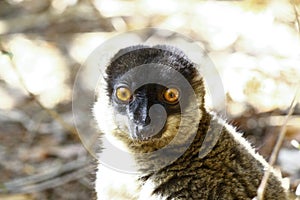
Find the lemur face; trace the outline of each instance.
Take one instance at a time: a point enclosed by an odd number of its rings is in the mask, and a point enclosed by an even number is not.
[[[190,109],[194,109],[199,108],[198,103],[203,104],[204,91],[201,77],[197,77],[197,73],[193,63],[180,51],[172,47],[162,46],[147,47],[143,46],[136,46],[123,49],[113,57],[110,64],[105,71],[107,75],[106,80],[107,85],[106,89],[110,105],[113,109],[114,123],[118,132],[127,133],[127,136],[133,140],[140,141],[144,141],[163,140],[168,137],[174,137],[180,125],[182,116]],[[195,91],[199,91],[196,102],[191,102],[191,98]]]
[[[128,119],[128,124],[125,124],[128,128],[130,136],[134,139],[142,140],[146,140],[152,137],[160,137],[166,127],[165,128],[166,117],[172,114],[180,113],[180,109],[179,100],[181,93],[178,87],[174,86],[169,88],[158,84],[147,84],[140,87],[135,90],[131,87],[132,83],[128,83],[121,79],[119,83],[115,87],[112,96],[112,100],[115,110],[122,115],[126,116]]]

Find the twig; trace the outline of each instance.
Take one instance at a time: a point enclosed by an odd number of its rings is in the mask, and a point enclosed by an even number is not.
[[[89,173],[87,162],[85,158],[73,161],[72,161],[61,166],[53,168],[48,171],[43,173],[30,176],[3,183],[1,189],[0,187],[0,192],[13,193],[25,193],[35,192],[61,185],[72,180],[75,180],[84,176]]]
[[[31,98],[44,110],[54,119],[65,129],[72,133],[72,137],[76,140],[78,140],[77,132],[75,128],[64,121],[58,113],[53,110],[49,109],[42,104],[40,100],[36,97],[36,95],[31,92],[28,88],[20,72],[16,66],[16,65],[13,58],[13,54],[9,51],[5,50],[2,45],[0,45],[0,49],[3,54],[8,56],[10,59],[12,66],[12,67],[15,72],[17,76],[19,81],[24,89],[28,94],[30,98]]]
[[[263,200],[264,193],[271,171],[271,166],[273,166],[276,161],[281,147],[284,139],[285,138],[286,128],[288,122],[290,118],[290,117],[294,111],[297,101],[296,101],[299,94],[299,90],[300,86],[299,86],[296,91],[295,95],[291,103],[288,114],[286,115],[285,120],[279,134],[279,136],[276,143],[271,155],[269,162],[270,167],[266,170],[263,177],[260,185],[257,191],[257,194],[258,200]]]
[[[29,193],[41,191],[51,188],[57,187],[61,185],[65,184],[71,181],[79,179],[85,176],[88,172],[90,167],[86,167],[77,170],[71,173],[61,176],[57,178],[34,185],[26,186],[22,188],[17,192],[22,193]]]
[[[295,2],[295,0],[290,0],[292,1],[293,9],[295,14],[295,18],[297,27],[298,33],[300,33],[300,26],[299,15]]]

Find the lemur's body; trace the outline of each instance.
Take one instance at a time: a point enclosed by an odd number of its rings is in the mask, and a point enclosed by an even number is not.
[[[100,130],[130,152],[136,163],[139,175],[122,173],[106,167],[99,163],[96,182],[96,188],[98,199],[104,200],[109,199],[196,199],[253,199],[257,194],[257,190],[265,170],[269,167],[265,160],[254,151],[246,140],[229,125],[206,110],[204,104],[205,91],[203,82],[194,65],[183,53],[174,48],[166,46],[145,47],[139,46],[120,51],[112,60],[106,71],[107,75],[106,79],[107,87],[100,90],[100,96],[94,107],[94,114],[99,126]],[[151,63],[165,65],[171,67],[183,75],[191,85],[198,101],[178,108],[174,102],[167,102],[159,97],[149,98],[149,96],[161,91],[165,92],[168,88],[152,85],[132,91],[129,95],[146,96],[138,103],[138,99],[130,98],[123,102],[117,102],[114,95],[119,95],[117,86],[120,82],[130,88],[129,80],[134,80],[134,74],[130,79],[123,81],[122,75],[137,66]],[[147,119],[149,112],[139,108],[143,106],[147,100],[147,109],[156,103],[160,103],[167,111],[168,116],[163,128],[158,135],[151,132],[146,132],[139,127],[147,127],[151,120]],[[177,133],[181,129],[179,137],[165,155],[166,160],[172,153],[182,151],[182,155],[172,162],[154,171],[150,170],[152,165],[160,164],[161,160],[154,157],[145,157],[134,153],[146,153],[153,152],[169,144]],[[265,199],[287,199],[279,177],[272,171],[265,193]],[[207,138],[214,137],[214,132],[218,132],[218,137],[212,148],[205,156],[199,156],[199,150],[204,146],[209,146]],[[114,117],[117,112],[124,116],[128,116],[127,124],[120,124],[125,122],[115,121]],[[195,135],[191,134],[189,125],[194,123],[198,117],[197,130]],[[161,68],[160,79],[164,79],[169,71]],[[127,96],[126,90],[123,89],[120,97],[123,101]],[[198,116],[192,114],[195,106],[199,109]],[[170,98],[176,96],[176,90],[171,90]],[[187,141],[192,142],[185,150]],[[138,112],[146,112],[146,115],[136,114]],[[129,116],[133,112],[137,117]],[[186,119],[180,124],[182,117]],[[102,94],[104,91],[108,96]],[[183,98],[190,98],[188,95]],[[182,110],[186,111],[183,115]]]

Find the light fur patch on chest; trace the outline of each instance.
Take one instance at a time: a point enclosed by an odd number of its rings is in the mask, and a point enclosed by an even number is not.
[[[162,195],[159,195],[153,194],[153,192],[155,189],[155,184],[150,180],[148,180],[142,187],[140,191],[140,194],[138,200],[164,200],[167,198]]]
[[[117,171],[107,167],[101,164],[98,165],[98,170],[96,176],[97,176],[95,186],[96,186],[97,198],[99,200],[108,200],[112,199],[117,200],[137,200],[140,188],[138,181],[138,176],[133,174],[129,174]]]
[[[155,189],[155,184],[150,180],[146,181],[144,184],[139,182],[139,176],[134,174],[129,174],[117,171],[100,164],[99,163],[98,168],[97,175],[95,186],[96,184],[97,200],[108,200],[112,199],[117,200],[164,200],[167,198],[160,195],[156,195],[152,193]]]

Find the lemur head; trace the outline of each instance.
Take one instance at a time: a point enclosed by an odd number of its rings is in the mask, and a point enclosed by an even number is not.
[[[186,129],[179,138],[181,141],[189,138],[188,127],[194,123],[198,124],[204,109],[204,87],[203,82],[193,62],[189,60],[183,52],[174,47],[158,45],[153,47],[145,46],[135,46],[122,49],[112,58],[110,63],[106,69],[105,86],[100,87],[99,95],[93,111],[100,128],[106,135],[112,135],[119,140],[123,141],[128,146],[134,149],[143,146],[144,151],[152,151],[162,147],[170,142],[175,136],[180,128]],[[199,109],[198,115],[192,112]]]

